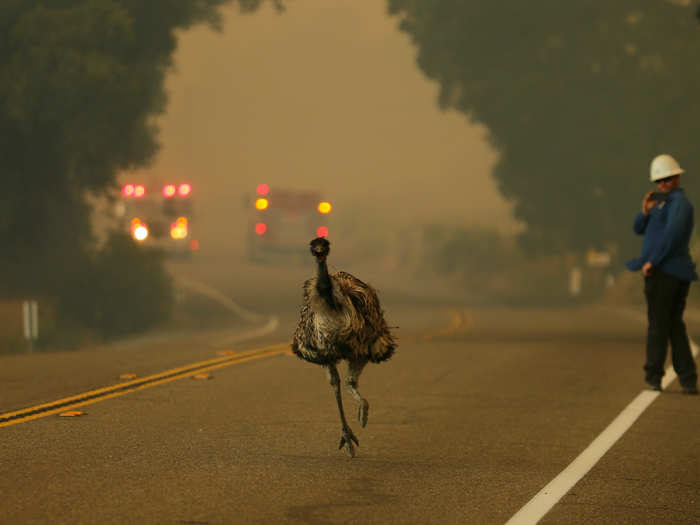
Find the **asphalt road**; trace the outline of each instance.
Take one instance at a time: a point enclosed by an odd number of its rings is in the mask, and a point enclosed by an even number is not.
[[[400,347],[391,362],[367,366],[359,387],[371,406],[368,426],[360,429],[352,396],[345,395],[345,407],[360,445],[353,460],[337,449],[340,426],[333,396],[321,368],[283,353],[212,370],[212,380],[177,379],[86,405],[82,417],[49,416],[0,428],[0,523],[136,523],[479,524],[504,523],[569,464],[627,405],[642,389],[643,319],[638,312],[599,307],[529,310],[459,306],[449,301],[411,301],[388,293],[384,304],[390,324],[399,325]],[[700,523],[700,398],[680,395],[677,381],[664,392],[602,459],[540,522],[553,524],[612,523]],[[120,374],[129,372],[141,377],[218,356],[217,337],[196,336],[133,341],[128,345],[76,351],[0,357],[0,414],[118,383]],[[276,332],[230,346],[240,352],[288,340],[296,313],[289,303],[299,289],[265,306],[279,309],[281,322]],[[232,324],[231,332],[247,329]]]

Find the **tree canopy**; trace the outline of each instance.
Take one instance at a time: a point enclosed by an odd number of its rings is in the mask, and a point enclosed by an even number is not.
[[[218,7],[233,0],[4,0],[0,4],[0,181],[0,270],[5,277],[3,287],[23,291],[45,292],[60,277],[61,269],[81,263],[92,241],[87,194],[100,194],[113,188],[118,171],[146,165],[158,149],[157,130],[153,119],[166,108],[164,82],[177,43],[175,31],[203,22],[217,29],[220,21]],[[254,11],[263,0],[235,0],[241,11]]]
[[[700,106],[696,103],[700,82],[697,58],[700,54],[700,30],[693,6],[681,0],[619,0],[611,3],[592,0],[517,2],[507,4],[474,0],[388,0],[389,12],[400,20],[400,28],[416,43],[418,65],[427,76],[439,84],[439,106],[458,110],[488,128],[490,141],[501,155],[493,173],[503,195],[513,201],[516,217],[527,225],[522,238],[524,245],[540,252],[561,253],[615,244],[628,253],[636,246],[631,230],[632,217],[648,187],[649,161],[659,153],[672,153],[689,173],[682,184],[700,187],[692,178],[700,175],[696,149]]]

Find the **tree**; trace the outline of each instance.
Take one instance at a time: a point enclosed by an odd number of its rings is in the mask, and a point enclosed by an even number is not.
[[[514,201],[515,216],[528,226],[522,237],[523,244],[534,251],[558,253],[615,243],[628,253],[637,249],[631,230],[632,216],[642,199],[650,161],[657,153],[674,154],[688,171],[700,172],[700,164],[695,158],[697,125],[700,120],[700,107],[695,103],[700,86],[697,58],[700,46],[697,22],[688,3],[669,0],[620,0],[612,3],[595,0],[517,2],[508,4],[470,0],[388,0],[389,12],[400,19],[400,29],[410,35],[418,50],[417,63],[424,73],[439,84],[439,106],[456,109],[488,128],[491,144],[501,153],[494,175],[504,196]],[[683,185],[694,184],[690,175]]]
[[[79,260],[92,243],[87,194],[102,194],[114,188],[118,171],[147,165],[158,149],[157,130],[153,119],[167,107],[163,83],[177,45],[175,31],[202,22],[218,28],[219,6],[231,0],[4,0],[0,5],[0,181],[0,271],[5,276],[3,288],[29,292],[48,292],[63,270]],[[254,11],[263,0],[236,0],[242,11]]]
[[[61,304],[70,304],[65,284],[81,272],[86,276],[105,275],[104,268],[114,268],[115,258],[126,254],[142,263],[155,275],[164,271],[155,254],[152,264],[127,250],[116,237],[99,253],[92,235],[88,194],[103,195],[115,189],[117,172],[149,164],[158,149],[157,130],[153,119],[166,108],[164,83],[177,42],[175,32],[201,22],[219,28],[219,6],[234,1],[242,12],[255,11],[263,0],[3,0],[0,4],[0,183],[0,292],[60,297]],[[159,292],[167,299],[168,281],[160,278]]]

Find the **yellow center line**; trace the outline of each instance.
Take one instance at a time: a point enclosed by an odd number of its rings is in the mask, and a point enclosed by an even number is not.
[[[0,421],[7,418],[16,417],[12,420],[0,422],[0,427],[5,427],[51,415],[78,407],[95,403],[180,379],[204,372],[262,358],[284,354],[289,352],[289,344],[284,342],[279,344],[238,353],[234,355],[208,360],[180,367],[149,376],[117,384],[68,397],[51,402],[0,415]],[[22,413],[29,413],[22,418]],[[61,405],[54,408],[49,408],[56,405]]]
[[[285,342],[257,349],[253,349],[187,365],[148,376],[118,383],[113,385],[90,391],[12,412],[0,414],[0,428],[10,426],[55,414],[149,388],[201,373],[258,359],[290,353],[289,343]],[[405,339],[421,341],[453,334],[466,328],[468,331],[474,323],[470,312],[450,310],[451,317],[449,325],[441,330],[421,335],[409,336]]]

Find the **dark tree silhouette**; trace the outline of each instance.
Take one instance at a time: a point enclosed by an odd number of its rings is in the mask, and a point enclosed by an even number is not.
[[[0,289],[30,293],[50,293],[54,284],[61,280],[62,271],[82,261],[92,242],[87,194],[101,194],[114,188],[116,174],[121,170],[147,165],[159,147],[153,118],[166,109],[164,82],[177,43],[175,32],[201,22],[218,28],[220,5],[234,1],[243,12],[254,11],[264,0],[57,0],[50,2],[35,0],[5,0],[0,3],[0,207],[0,270],[5,277]]]
[[[657,0],[620,0],[612,3],[590,0],[519,2],[512,3],[446,0],[388,0],[389,12],[400,20],[400,29],[410,36],[418,49],[417,62],[422,71],[440,85],[439,103],[442,108],[454,108],[488,127],[491,142],[501,155],[494,174],[503,195],[514,201],[516,216],[528,225],[521,240],[532,250],[559,253],[615,244],[625,252],[634,250],[637,242],[630,233],[632,216],[647,188],[649,163],[656,154],[664,152],[674,155],[688,172],[700,174],[696,131],[700,117],[700,107],[696,103],[700,85],[697,57],[700,51],[700,38],[692,7],[681,2]],[[689,174],[683,185],[696,185]]]

